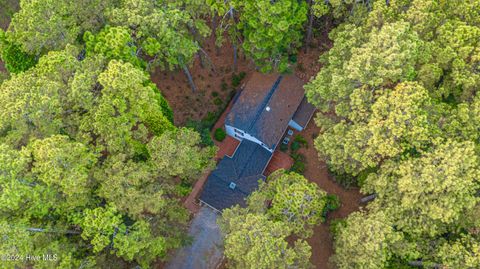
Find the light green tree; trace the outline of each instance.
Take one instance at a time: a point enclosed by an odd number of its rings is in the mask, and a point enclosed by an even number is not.
[[[260,269],[265,268],[310,268],[309,260],[311,248],[304,240],[297,240],[292,248],[285,239],[291,233],[290,229],[281,222],[276,222],[268,219],[266,215],[249,213],[244,209],[237,207],[224,210],[220,224],[222,230],[225,234],[225,255],[229,260],[229,264],[234,268],[256,268]]]
[[[476,192],[480,186],[478,180],[479,176],[478,161],[473,142],[457,142],[449,140],[445,141],[437,141],[435,148],[418,158],[410,158],[399,163],[392,161],[386,162],[378,174],[372,174],[368,177],[362,191],[369,193],[376,193],[377,197],[373,205],[377,208],[381,208],[392,216],[396,228],[413,235],[426,235],[435,236],[443,233],[452,225],[459,221],[466,210],[472,209],[478,202]]]
[[[165,132],[159,136],[153,138],[147,145],[153,167],[155,167],[159,174],[173,177],[177,176],[184,179],[190,180],[197,176],[206,167],[212,167],[213,165],[211,161],[217,150],[213,147],[200,148],[199,144],[201,140],[199,134],[191,129],[185,128],[181,128],[174,131],[169,131]]]
[[[265,72],[276,70],[283,72],[288,69],[290,55],[296,54],[297,50],[301,43],[301,32],[304,24],[307,18],[307,7],[304,1],[281,0],[277,1],[270,1],[266,0],[256,1],[246,0],[248,1],[234,1],[233,6],[239,13],[239,21],[238,26],[242,33],[244,39],[242,46],[247,55],[253,58],[256,64]]]
[[[322,190],[314,183],[310,183],[302,176],[298,174],[285,172],[284,170],[279,170],[268,177],[266,183],[262,183],[257,191],[251,194],[249,200],[249,207],[267,215],[270,219],[282,222],[290,227],[293,233],[305,238],[312,235],[312,231],[314,226],[319,224],[323,219],[323,215],[326,204],[326,193]],[[265,207],[267,203],[271,206]]]
[[[354,212],[346,219],[346,223],[339,230],[335,237],[335,253],[333,259],[339,269],[356,268],[372,269],[379,268],[386,268],[392,256],[393,245],[400,241],[402,238],[401,234],[395,232],[389,219],[381,212],[374,213]]]

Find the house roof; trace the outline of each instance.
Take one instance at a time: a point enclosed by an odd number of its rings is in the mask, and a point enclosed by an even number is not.
[[[209,176],[199,199],[218,210],[222,210],[237,204],[245,205],[245,198],[258,187],[258,180],[265,180],[265,176],[263,176],[263,172],[273,154],[261,146],[253,142],[247,140],[243,140],[238,147],[232,158],[226,156],[218,163],[217,167]],[[234,188],[231,188],[231,183],[235,184]]]
[[[304,97],[302,101],[294,115],[292,119],[294,121],[298,124],[303,128],[305,128],[308,123],[313,115],[316,109],[313,105],[309,103],[306,97]]]
[[[281,76],[273,74],[265,74],[255,73],[249,80],[227,116],[225,123],[236,128],[244,131],[257,138],[267,145],[267,147],[273,149],[281,138],[289,123],[301,102],[304,97],[303,83],[300,79],[293,75],[289,75]]]

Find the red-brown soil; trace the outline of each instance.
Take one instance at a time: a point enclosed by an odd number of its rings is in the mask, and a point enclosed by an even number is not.
[[[334,268],[328,261],[333,253],[333,239],[329,230],[329,226],[332,219],[344,218],[354,211],[359,210],[359,201],[362,196],[357,189],[351,189],[347,190],[332,180],[327,171],[325,163],[319,160],[317,153],[313,145],[313,138],[318,135],[319,128],[315,126],[314,122],[310,122],[306,129],[301,134],[308,142],[308,148],[302,148],[298,151],[306,157],[306,169],[304,174],[307,179],[318,184],[319,187],[329,193],[339,196],[341,203],[341,207],[337,210],[329,214],[327,218],[327,222],[315,227],[313,236],[307,240],[312,247],[312,254],[311,261],[317,269]]]
[[[225,103],[229,96],[235,89],[231,86],[233,71],[233,49],[231,45],[227,43],[218,52],[214,44],[215,40],[213,36],[204,41],[203,46],[215,68],[209,66],[207,60],[204,68],[201,67],[199,58],[198,56],[190,70],[198,91],[193,93],[183,72],[179,71],[163,71],[159,69],[155,70],[151,76],[152,81],[156,83],[159,88],[169,102],[174,111],[174,120],[176,125],[184,125],[190,119],[195,120],[199,120],[205,117],[208,112],[213,112],[217,110],[217,106],[212,101],[216,98],[212,95],[216,92],[221,100]],[[246,60],[240,52],[237,64],[237,73],[242,72],[250,73],[254,70],[254,66],[251,60]],[[227,89],[222,89],[222,80],[228,85]],[[248,75],[244,80],[248,80]]]

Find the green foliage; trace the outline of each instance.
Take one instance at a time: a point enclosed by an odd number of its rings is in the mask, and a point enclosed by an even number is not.
[[[461,143],[448,140],[440,142],[430,151],[425,153],[419,158],[411,158],[399,163],[388,162],[383,165],[379,173],[369,175],[362,190],[371,193],[375,192],[378,196],[373,205],[383,207],[385,211],[395,216],[395,225],[401,230],[415,235],[425,233],[432,236],[445,233],[445,228],[459,220],[465,211],[473,208],[478,201],[475,194],[480,185],[477,179],[480,172],[478,166],[479,162],[474,150],[474,145],[471,141]],[[390,205],[399,205],[394,207]]]
[[[12,34],[12,41],[18,43],[26,53],[38,56],[52,50],[61,50],[68,44],[75,44],[78,39],[79,35],[85,31],[95,31],[99,29],[104,21],[104,11],[107,6],[112,5],[112,1],[95,0],[67,1],[38,1],[20,0],[21,9],[13,16],[8,32]]]
[[[217,128],[214,133],[215,140],[220,141],[220,142],[224,140],[226,137],[226,132],[222,129],[224,128]]]
[[[308,143],[307,141],[302,135],[298,134],[294,136],[294,141],[298,143],[307,148],[308,148]]]
[[[222,99],[218,97],[217,97],[213,99],[213,103],[218,106],[221,106],[223,103]]]
[[[269,268],[288,268],[292,267],[301,268],[309,268],[309,258],[311,254],[311,248],[304,240],[297,240],[293,247],[289,245],[286,239],[289,234],[289,229],[284,227],[282,223],[269,220],[266,216],[249,213],[238,207],[234,207],[223,212],[220,224],[225,235],[225,254],[229,261],[229,267],[236,268],[266,269]]]
[[[231,83],[232,87],[236,88],[237,87],[240,85],[241,81],[245,78],[246,74],[246,73],[242,71],[243,72],[241,72],[237,75],[238,74],[233,74],[232,77],[232,81]]]
[[[0,58],[4,63],[7,70],[11,73],[17,73],[22,72],[27,70],[36,64],[36,60],[34,56],[30,55],[23,51],[19,45],[8,40],[5,32],[0,29]]]
[[[297,234],[302,237],[307,237],[312,234],[313,225],[314,226],[322,221],[322,212],[326,205],[326,193],[318,188],[317,184],[308,182],[303,176],[295,173],[289,173],[281,170],[274,173],[267,178],[267,183],[261,186],[258,194],[252,194],[253,199],[249,200],[251,207],[254,203],[259,203],[257,195],[259,196],[264,195],[263,200],[272,202],[266,213],[272,218],[270,219],[281,221],[291,227],[293,233]]]
[[[401,240],[401,236],[395,232],[385,215],[380,213],[372,215],[367,215],[363,212],[355,212],[350,215],[343,227],[339,229],[335,237],[335,255],[333,259],[339,269],[348,268],[385,268],[389,260],[392,256],[392,250],[397,242]]]
[[[331,174],[336,182],[343,186],[343,187],[348,189],[352,187],[356,187],[358,184],[357,177],[351,175],[346,173],[338,172],[330,168],[330,166],[327,166],[329,173],[330,174]]]
[[[206,37],[211,31],[200,17],[206,12],[206,5],[202,5],[195,1],[162,1],[158,2],[149,0],[136,1],[126,0],[121,0],[118,6],[110,8],[106,13],[109,23],[114,26],[119,26],[130,29],[135,35],[136,46],[144,51],[145,54],[154,59],[149,63],[151,68],[154,66],[159,66],[163,69],[167,69],[172,70],[178,67],[183,67],[188,66],[192,62],[195,55],[199,50],[199,45],[193,32],[200,37]]]
[[[301,174],[305,171],[305,163],[306,159],[305,156],[299,153],[295,153],[291,154],[292,159],[293,157],[294,162],[291,168],[290,167],[290,171]]]
[[[168,131],[159,136],[153,138],[147,145],[151,157],[152,163],[158,173],[172,177],[179,177],[183,179],[188,179],[193,180],[204,168],[213,166],[212,160],[216,151],[214,147],[209,147],[201,148],[197,145],[200,143],[200,135],[191,129],[186,128],[182,128],[175,131]]]
[[[228,84],[223,80],[222,79],[221,85],[221,89],[222,91],[226,91],[228,88]]]
[[[295,141],[293,141],[290,145],[290,147],[291,151],[295,153],[301,148],[301,144],[299,142]]]
[[[329,1],[329,7],[335,17],[346,17],[344,22],[328,34],[335,45],[319,59],[323,65],[315,79],[305,86],[308,99],[324,113],[315,120],[322,130],[314,144],[337,180],[346,185],[359,184],[363,194],[376,194],[375,199],[367,205],[368,211],[353,214],[335,228],[335,262],[338,268],[410,268],[409,262],[420,261],[424,267],[453,268],[478,268],[478,249],[479,210],[478,189],[480,188],[478,154],[478,87],[480,80],[478,75],[480,23],[474,7],[480,5],[479,1],[444,1],[424,0],[404,1],[395,1],[349,1]]]
[[[184,191],[180,191],[178,177],[190,180],[210,166],[215,152],[213,147],[199,148],[200,135],[192,130],[173,126],[171,110],[166,101],[145,73],[132,65],[118,60],[108,61],[104,55],[89,55],[80,62],[77,58],[79,50],[75,47],[67,45],[65,50],[50,52],[41,58],[36,66],[13,76],[0,85],[0,254],[39,255],[48,253],[58,255],[58,260],[32,262],[27,265],[33,268],[102,268],[106,266],[122,267],[128,262],[147,268],[158,258],[163,259],[168,251],[182,245],[189,214],[179,203]],[[11,264],[23,268],[25,263]]]
[[[309,261],[311,250],[310,246],[302,239],[297,239],[293,244],[289,244],[286,239],[294,235],[301,238],[309,237],[312,233],[312,228],[323,220],[322,214],[325,208],[327,199],[324,191],[320,190],[316,184],[308,182],[303,176],[279,170],[270,175],[265,183],[261,183],[259,189],[250,195],[247,202],[247,208],[241,208],[237,206],[224,210],[221,217],[218,221],[221,229],[225,236],[225,254],[229,260],[229,266],[236,268],[311,268]]]
[[[338,209],[341,205],[341,203],[340,198],[336,195],[332,194],[328,194],[326,197],[326,208],[325,206],[326,212],[330,211],[334,211]]]
[[[87,55],[103,54],[108,60],[114,59],[121,60],[132,63],[134,65],[140,67],[145,66],[145,63],[140,60],[137,56],[137,48],[133,45],[134,43],[129,29],[122,27],[111,27],[107,26],[97,34],[97,36],[88,31],[84,33],[83,38],[85,42]]]
[[[233,5],[240,12],[238,27],[242,33],[244,38],[242,46],[246,54],[253,58],[256,64],[260,67],[262,72],[269,72],[275,70],[282,72],[288,71],[289,63],[288,55],[295,54],[301,43],[303,25],[307,18],[307,6],[304,1],[288,0],[271,1],[267,0],[256,1],[251,0],[245,1],[234,1]]]

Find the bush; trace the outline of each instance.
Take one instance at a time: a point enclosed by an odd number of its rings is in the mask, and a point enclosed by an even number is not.
[[[291,155],[294,161],[294,163],[290,169],[291,172],[294,172],[299,174],[303,174],[305,170],[305,156],[301,154],[297,153],[295,153]]]
[[[204,128],[199,132],[201,137],[201,144],[204,146],[213,146],[214,144],[211,138],[210,131],[210,129],[208,128]]]
[[[337,195],[331,194],[327,194],[326,198],[325,199],[326,203],[324,208],[322,214],[323,219],[326,220],[327,216],[328,213],[336,210],[340,207],[341,203],[339,198]]]
[[[283,143],[281,143],[280,147],[280,151],[285,152],[288,150],[288,145]]]
[[[226,137],[226,132],[221,128],[217,128],[214,133],[214,136],[215,140],[220,141],[220,142],[224,140]]]
[[[222,99],[218,97],[216,97],[215,99],[214,97],[213,103],[218,106],[221,106],[223,103]]]
[[[238,87],[243,79],[245,78],[246,74],[245,72],[241,72],[237,75],[238,74],[233,74],[232,77],[232,86],[234,87]]]
[[[212,97],[218,97],[219,95],[219,93],[215,91],[214,91],[211,93]]]
[[[334,180],[345,188],[349,188],[358,186],[357,179],[356,177],[346,173],[343,173],[335,171],[329,166],[328,165],[328,170],[331,176],[333,176]]]
[[[302,136],[298,134],[296,135],[295,136],[294,141],[308,148],[308,143],[306,139]]]
[[[228,88],[228,84],[223,80],[222,79],[221,85],[221,89],[222,91],[226,91]]]
[[[301,146],[299,142],[295,141],[293,141],[290,146],[291,151],[295,153],[295,152],[299,151],[297,150],[300,149]]]
[[[338,196],[333,194],[327,194],[326,199],[326,205],[325,209],[329,212],[337,210],[341,205],[341,204],[340,200]]]

